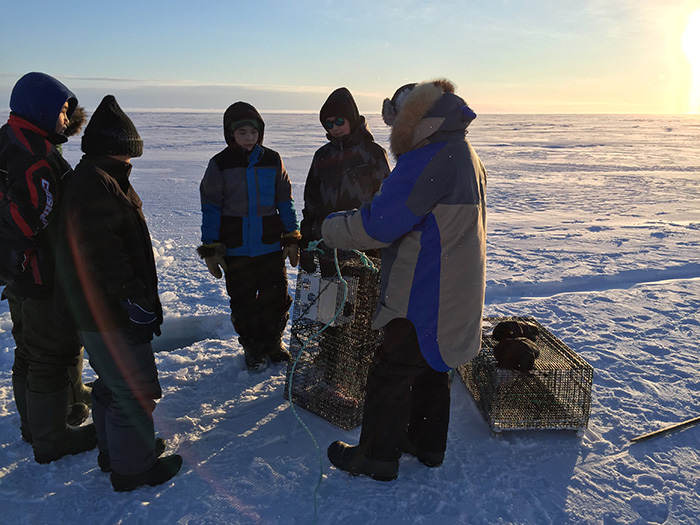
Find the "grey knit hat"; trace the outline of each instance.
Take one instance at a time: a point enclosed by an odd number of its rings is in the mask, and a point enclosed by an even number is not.
[[[81,150],[87,154],[106,156],[115,155],[133,158],[141,156],[143,152],[143,142],[136,128],[131,120],[121,109],[113,95],[107,95],[103,99],[89,120],[82,137]]]

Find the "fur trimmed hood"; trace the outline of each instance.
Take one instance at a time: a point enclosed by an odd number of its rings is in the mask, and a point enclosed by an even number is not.
[[[476,116],[463,99],[454,94],[455,87],[453,83],[446,79],[435,79],[435,80],[419,83],[404,97],[393,123],[390,141],[391,151],[396,158],[403,154],[426,144],[429,138],[439,132],[446,131],[457,131],[466,132],[466,128]]]

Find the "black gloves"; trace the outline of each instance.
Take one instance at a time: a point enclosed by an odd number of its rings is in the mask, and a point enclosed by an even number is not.
[[[493,329],[492,338],[497,341],[509,338],[515,338],[524,337],[534,341],[536,340],[539,330],[536,325],[526,321],[516,320],[510,321],[502,321]]]
[[[215,278],[219,279],[223,276],[222,269],[226,271],[226,266],[224,258],[226,252],[226,248],[224,244],[215,241],[215,242],[208,244],[203,244],[198,247],[197,251],[200,256],[205,262],[209,271]]]
[[[153,338],[153,334],[160,337],[161,333],[160,327],[161,321],[152,307],[145,298],[141,298],[132,302],[131,298],[120,302],[122,306],[127,312],[130,322],[130,329],[134,337],[137,342],[145,343],[150,342]]]
[[[522,372],[526,372],[530,370],[534,367],[535,360],[539,357],[540,352],[535,343],[530,339],[523,337],[518,338],[504,339],[494,346],[493,352],[499,368],[505,368]]]

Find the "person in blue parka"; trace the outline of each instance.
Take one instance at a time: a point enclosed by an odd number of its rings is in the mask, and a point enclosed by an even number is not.
[[[449,419],[450,385],[448,372],[476,356],[480,347],[485,281],[486,206],[485,198],[486,170],[465,136],[467,127],[476,116],[463,99],[455,94],[453,84],[444,79],[402,86],[391,99],[384,100],[383,116],[386,123],[392,126],[391,149],[397,160],[395,167],[371,202],[355,210],[331,214],[322,224],[322,237],[330,248],[381,249],[381,291],[373,328],[384,328],[384,342],[377,349],[369,370],[360,441],[356,447],[337,440],[328,447],[328,456],[333,465],[350,473],[367,475],[379,480],[392,480],[398,475],[399,459],[404,452],[414,455],[426,466],[437,467],[444,461]]]

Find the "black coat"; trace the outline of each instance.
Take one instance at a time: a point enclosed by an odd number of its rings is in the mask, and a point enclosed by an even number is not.
[[[52,294],[54,285],[54,257],[53,248],[56,237],[56,228],[63,181],[72,170],[55,146],[67,139],[63,136],[43,131],[28,120],[13,114],[6,125],[0,128],[0,283],[7,282],[7,290],[20,297],[47,297]]]
[[[130,325],[127,313],[120,303],[128,298],[142,305],[145,300],[157,312],[162,323],[162,309],[159,301],[156,269],[150,236],[141,207],[142,203],[129,181],[131,165],[111,158],[84,155],[68,181],[60,221],[61,232],[64,238],[57,255],[57,271],[61,291],[65,294],[75,323],[80,330],[104,331]]]

